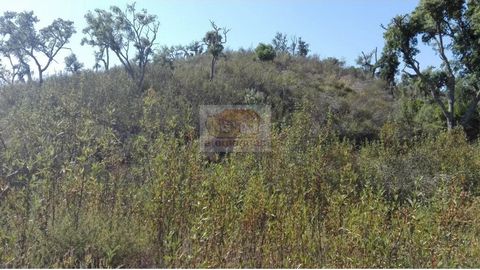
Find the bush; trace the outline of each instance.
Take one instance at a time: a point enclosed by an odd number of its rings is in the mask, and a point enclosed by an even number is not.
[[[272,45],[267,45],[263,43],[261,43],[256,47],[255,52],[259,60],[260,59],[262,61],[271,61],[275,58],[276,54],[276,53]]]

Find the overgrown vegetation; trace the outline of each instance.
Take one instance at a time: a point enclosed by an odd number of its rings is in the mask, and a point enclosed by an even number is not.
[[[69,56],[68,75],[51,76],[39,84],[33,81],[9,83],[0,88],[0,268],[32,267],[186,267],[283,267],[288,268],[417,267],[478,267],[480,263],[480,145],[477,139],[478,125],[448,127],[444,112],[425,92],[425,84],[418,78],[405,77],[397,84],[393,79],[399,62],[397,52],[385,51],[377,62],[375,51],[360,58],[361,68],[348,67],[339,59],[308,56],[308,45],[300,39],[288,46],[286,34],[277,33],[272,46],[264,45],[262,50],[274,55],[269,61],[259,61],[259,51],[244,50],[232,51],[223,48],[228,30],[212,24],[213,29],[203,38],[208,47],[205,53],[200,42],[163,49],[145,67],[141,82],[124,67],[109,67],[108,52],[115,50],[98,39],[89,44],[98,47],[97,60],[105,65],[102,71],[83,69],[75,55]],[[272,108],[271,152],[255,153],[230,153],[212,159],[199,151],[199,106],[207,104],[265,104]],[[462,95],[462,88],[471,86],[458,77],[456,95]],[[92,22],[103,17],[105,10],[90,14]],[[136,14],[154,24],[154,18],[145,12]],[[476,110],[470,119],[479,122]],[[127,14],[120,10],[112,10],[118,16]]]
[[[200,56],[187,61],[174,61],[174,71],[167,65],[155,64],[145,78],[149,88],[142,96],[137,96],[135,83],[130,81],[123,70],[113,69],[103,74],[86,71],[69,76],[58,76],[47,80],[42,87],[26,84],[3,88],[1,94],[1,157],[0,260],[2,267],[278,267],[442,267],[477,266],[479,256],[478,175],[480,164],[478,144],[468,142],[461,130],[443,133],[437,136],[405,137],[400,124],[387,116],[396,106],[378,83],[364,84],[363,75],[344,68],[334,61],[281,56],[270,62],[253,61],[254,53],[230,53],[221,61],[214,82],[209,79],[209,56]],[[268,153],[231,154],[216,163],[209,162],[199,151],[197,139],[197,105],[215,103],[229,104],[260,103],[271,104],[275,126],[272,136],[272,151]]]

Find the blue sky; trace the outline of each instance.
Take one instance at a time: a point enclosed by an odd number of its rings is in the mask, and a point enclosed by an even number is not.
[[[270,42],[277,31],[292,35],[300,36],[310,44],[311,53],[318,54],[321,58],[334,57],[345,60],[348,64],[353,65],[356,57],[363,51],[368,51],[377,47],[381,50],[383,43],[381,23],[386,25],[394,15],[412,12],[419,0],[310,0],[258,1],[248,0],[240,1],[198,0],[168,1],[136,0],[137,8],[146,8],[149,13],[157,15],[161,24],[158,41],[159,45],[170,45],[187,44],[194,40],[200,40],[210,27],[209,19],[214,20],[218,25],[230,28],[227,47],[232,49],[245,48],[253,48],[260,42]],[[82,62],[88,67],[93,66],[93,48],[86,46],[81,46],[80,41],[83,36],[81,31],[85,26],[84,14],[89,10],[97,8],[107,9],[112,5],[123,7],[133,1],[93,0],[76,1],[66,0],[47,0],[39,1],[1,0],[0,13],[9,10],[14,11],[33,10],[40,20],[39,26],[48,24],[58,17],[74,21],[77,31],[69,46]],[[63,52],[49,72],[60,71],[63,67],[63,58],[70,52]],[[424,65],[435,63],[435,54],[422,55]]]

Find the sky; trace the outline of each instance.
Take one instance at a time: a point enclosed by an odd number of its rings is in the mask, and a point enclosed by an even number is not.
[[[380,25],[387,25],[393,16],[412,12],[419,0],[275,0],[232,0],[228,1],[214,0],[184,0],[180,1],[166,0],[136,0],[138,9],[147,9],[148,13],[157,15],[160,25],[158,40],[158,47],[165,45],[185,45],[194,40],[200,40],[210,28],[210,20],[215,21],[218,26],[230,28],[226,47],[231,49],[248,48],[255,48],[259,42],[270,43],[276,32],[281,32],[291,36],[295,35],[310,44],[311,54],[318,54],[321,58],[334,57],[344,60],[349,65],[355,65],[355,60],[362,51],[368,52],[378,47],[379,53],[383,45],[383,30]],[[33,11],[40,20],[38,27],[48,26],[56,17],[74,21],[77,32],[68,46],[87,67],[91,68],[94,64],[93,47],[81,46],[82,30],[86,26],[84,15],[89,11],[97,8],[108,9],[112,4],[122,8],[133,1],[95,0],[41,0],[1,0],[0,13],[7,11]],[[49,74],[63,70],[63,58],[71,52],[65,49],[56,59],[56,63],[49,69]],[[423,53],[421,60],[425,65],[436,64],[435,53]]]

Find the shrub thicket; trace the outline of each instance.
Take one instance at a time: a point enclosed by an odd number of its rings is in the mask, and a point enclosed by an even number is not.
[[[458,130],[414,137],[406,129],[406,124],[390,113],[398,111],[398,105],[385,93],[382,82],[367,81],[354,69],[347,69],[339,61],[281,55],[271,62],[253,61],[253,52],[228,52],[225,59],[219,61],[215,80],[209,80],[209,57],[201,56],[173,62],[173,66],[153,65],[145,79],[146,90],[141,95],[122,70],[113,69],[106,73],[83,72],[50,78],[41,86],[23,84],[0,89],[0,267],[375,267],[479,267],[480,257],[478,180],[480,176],[480,145],[468,141],[463,132]],[[264,153],[232,153],[217,162],[209,162],[198,150],[198,106],[204,104],[270,104],[274,123],[272,133],[272,151]],[[419,104],[408,105],[418,111]]]

